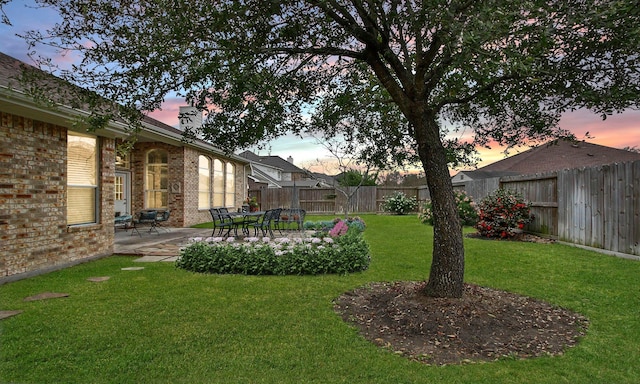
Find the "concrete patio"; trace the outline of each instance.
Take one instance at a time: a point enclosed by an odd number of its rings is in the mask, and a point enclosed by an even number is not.
[[[146,228],[140,230],[140,234],[127,230],[118,229],[115,234],[114,254],[121,255],[137,255],[142,257],[137,261],[174,261],[179,254],[180,247],[188,243],[189,238],[198,237],[207,237],[211,235],[212,229],[182,228],[177,228],[159,229],[159,233],[151,232]]]

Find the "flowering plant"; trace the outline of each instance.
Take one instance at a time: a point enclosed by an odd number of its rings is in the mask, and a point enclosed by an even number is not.
[[[409,197],[401,192],[397,192],[393,195],[385,197],[382,206],[383,210],[394,213],[398,215],[403,215],[408,212],[415,211],[417,207],[417,201],[415,197]]]
[[[475,203],[462,191],[454,191],[458,212],[458,213],[462,226],[472,226],[476,224],[478,220],[478,210]],[[433,218],[432,205],[431,201],[428,201],[423,204],[423,210],[418,216],[420,220],[423,224],[428,224],[433,225]]]
[[[190,245],[181,250],[181,254],[176,263],[176,267],[200,273],[225,273],[263,275],[269,275],[339,273],[347,273],[361,271],[367,269],[370,261],[368,246],[359,232],[350,231],[339,237],[278,238],[274,239],[267,238],[248,237],[241,241],[229,241],[221,237],[193,238]]]
[[[498,237],[502,238],[513,237],[523,229],[525,225],[534,219],[530,212],[531,203],[526,203],[521,195],[514,191],[502,189],[499,189],[483,199],[479,206],[479,220],[475,227],[483,237]]]
[[[347,225],[349,229],[353,229],[359,232],[363,232],[366,227],[364,220],[358,216],[356,216],[343,219],[337,217],[331,221],[313,221],[309,220],[304,222],[304,229],[309,230],[314,230],[324,232],[328,232],[335,227],[338,222],[343,221]]]
[[[329,236],[333,237],[337,237],[346,234],[349,229],[349,226],[344,221],[340,220],[338,220],[335,224],[333,228],[329,231]]]

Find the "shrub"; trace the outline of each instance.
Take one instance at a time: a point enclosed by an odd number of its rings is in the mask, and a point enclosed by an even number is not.
[[[402,215],[416,210],[418,205],[415,197],[407,197],[403,192],[397,192],[390,196],[386,196],[382,205],[383,210],[389,212],[396,213],[394,214]]]
[[[482,236],[501,238],[512,237],[523,229],[525,224],[530,222],[533,218],[530,213],[530,204],[525,202],[522,196],[511,190],[499,189],[492,194],[484,198],[479,206],[479,220],[475,227]]]
[[[304,230],[314,230],[318,231],[329,232],[338,222],[342,221],[346,222],[349,229],[353,228],[360,232],[364,232],[366,225],[363,219],[357,216],[353,217],[349,217],[345,219],[337,218],[331,221],[304,221]]]
[[[462,226],[474,226],[478,220],[478,211],[475,204],[464,192],[456,191],[455,193],[455,197],[458,210],[458,213]],[[423,224],[428,224],[433,225],[433,218],[432,205],[431,201],[428,201],[423,204],[423,211],[418,216],[420,220]]]
[[[246,238],[244,242],[231,242],[219,237],[215,238],[199,239],[182,250],[180,256],[176,262],[176,267],[195,272],[204,273],[260,275],[291,275],[344,274],[366,270],[370,264],[369,248],[359,231],[349,230],[345,234],[336,237],[286,238]]]
[[[327,232],[334,227],[335,223],[334,221],[305,221],[303,226],[305,230],[310,230],[323,231]]]
[[[365,231],[366,225],[363,219],[358,216],[354,216],[356,217],[349,217],[345,219],[346,222],[350,229],[354,229],[360,232],[361,232]]]

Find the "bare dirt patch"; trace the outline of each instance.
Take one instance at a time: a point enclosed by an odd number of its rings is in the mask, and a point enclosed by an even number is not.
[[[354,324],[364,337],[376,344],[413,359],[430,364],[450,364],[479,361],[489,361],[501,358],[527,358],[546,355],[557,355],[577,343],[586,330],[589,321],[583,316],[541,301],[507,292],[466,284],[463,299],[429,298],[420,292],[423,283],[413,282],[397,282],[393,283],[375,283],[344,294],[336,300],[335,309],[345,321]]]

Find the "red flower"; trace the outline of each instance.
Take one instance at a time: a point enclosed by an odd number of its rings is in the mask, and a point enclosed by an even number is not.
[[[519,229],[523,229],[524,227],[524,223],[518,223],[518,225]]]

